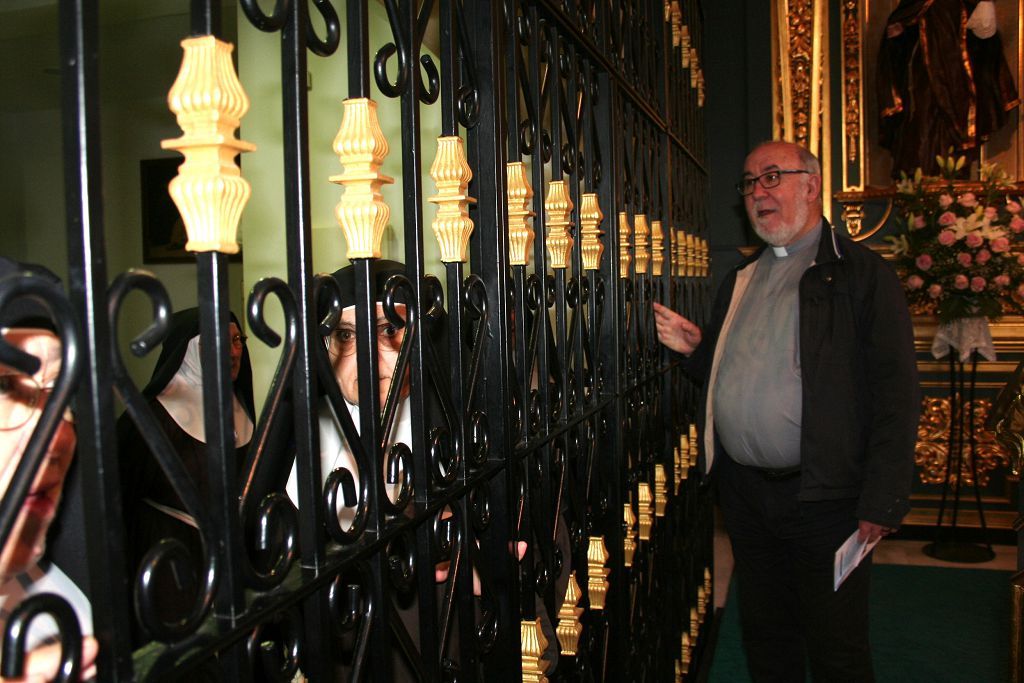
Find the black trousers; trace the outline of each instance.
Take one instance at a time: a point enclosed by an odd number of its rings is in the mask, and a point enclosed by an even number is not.
[[[835,592],[833,588],[834,551],[859,527],[854,514],[857,499],[805,502],[796,500],[800,485],[800,475],[781,480],[768,480],[763,473],[722,457],[716,466],[720,506],[733,549],[744,647],[752,680],[756,683],[805,683],[807,662],[815,683],[869,683],[874,680],[868,634],[868,610],[870,554]]]

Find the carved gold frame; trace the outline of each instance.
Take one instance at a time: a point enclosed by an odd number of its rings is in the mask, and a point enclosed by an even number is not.
[[[900,0],[841,0],[831,3],[826,0],[779,0],[772,4],[773,137],[801,143],[820,157],[823,168],[823,194],[833,196],[843,207],[842,219],[852,237],[863,240],[878,231],[890,217],[892,192],[887,153],[874,142],[877,137],[874,107],[874,73],[879,43],[888,15]],[[982,148],[982,160],[999,162],[1017,181],[1024,178],[1024,107],[1018,107],[1014,117],[1016,125],[1007,125]],[[998,6],[999,28],[1010,65],[1016,76],[1019,91],[1024,93],[1024,0],[1015,0]],[[836,43],[841,52],[840,71],[834,78],[830,71],[830,7],[838,6],[840,35]],[[839,88],[841,132],[838,164],[833,164],[832,115],[830,108],[833,84]],[[863,226],[865,202],[884,201],[886,208],[875,225]],[[831,208],[826,201],[826,216]]]

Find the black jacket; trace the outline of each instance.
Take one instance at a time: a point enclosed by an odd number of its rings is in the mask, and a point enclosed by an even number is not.
[[[857,519],[896,527],[908,511],[920,402],[912,326],[902,287],[893,269],[868,248],[836,234],[824,219],[816,259],[800,279],[799,343],[803,396],[801,446],[801,501],[858,498]],[[725,457],[720,441],[706,427],[713,422],[708,394],[716,349],[738,280],[747,280],[763,248],[730,271],[718,292],[710,322],[704,329],[702,342],[683,367],[703,384],[701,408],[698,414],[702,463],[706,461],[707,445],[713,444],[715,458]],[[768,396],[751,400],[772,400]]]

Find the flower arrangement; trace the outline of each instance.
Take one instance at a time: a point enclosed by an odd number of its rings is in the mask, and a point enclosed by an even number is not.
[[[911,178],[903,174],[897,185],[896,205],[905,228],[902,235],[888,238],[912,311],[916,313],[935,313],[941,323],[972,317],[995,319],[1004,314],[1024,311],[1024,217],[1020,199],[1008,195],[1014,189],[1005,173],[995,165],[982,164],[979,183],[971,185],[979,191],[957,192],[952,178],[966,163],[965,158],[940,157],[941,178],[925,177],[919,168]]]

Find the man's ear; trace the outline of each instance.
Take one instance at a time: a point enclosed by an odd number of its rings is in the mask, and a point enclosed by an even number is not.
[[[821,198],[822,184],[822,176],[814,174],[809,174],[807,187],[808,189],[808,199],[813,201]]]

